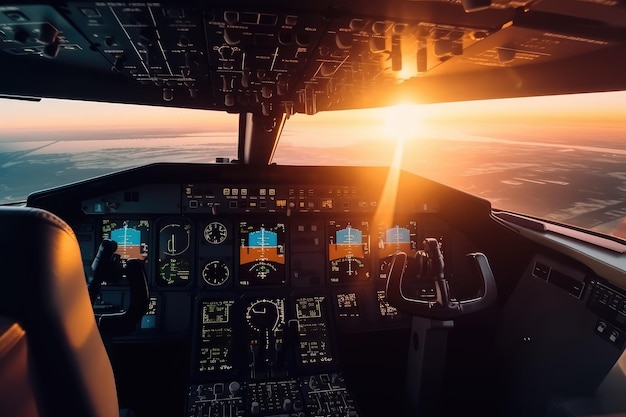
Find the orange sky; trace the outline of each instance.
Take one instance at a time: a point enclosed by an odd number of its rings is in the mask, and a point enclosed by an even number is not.
[[[413,135],[430,136],[441,133],[467,132],[468,128],[494,129],[506,135],[509,124],[522,124],[526,125],[550,123],[558,127],[595,124],[600,120],[603,126],[619,124],[621,134],[621,123],[626,120],[626,92],[618,92],[533,98],[495,100],[413,106],[409,113],[386,124],[385,119],[399,112],[378,109],[321,113],[315,116],[295,115],[287,123],[281,142],[325,146],[336,144],[339,138],[347,142],[369,139],[381,139],[411,130]],[[149,137],[169,137],[188,134],[199,136],[219,137],[224,141],[236,141],[237,115],[196,110],[53,100],[44,100],[40,103],[11,100],[0,100],[0,113],[2,117],[2,135],[0,141],[27,140],[61,140],[110,138],[111,131],[119,138],[133,137],[134,132],[147,133]]]

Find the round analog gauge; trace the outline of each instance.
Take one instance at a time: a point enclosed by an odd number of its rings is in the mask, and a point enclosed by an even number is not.
[[[227,229],[225,225],[219,222],[215,221],[208,224],[204,229],[203,235],[205,240],[209,243],[217,245],[225,241],[228,235]]]
[[[275,300],[261,299],[249,305],[246,312],[246,320],[252,329],[260,332],[264,332],[277,330],[282,320],[284,320],[283,315],[284,313],[281,305]]]
[[[202,273],[202,277],[206,284],[213,286],[219,286],[225,283],[228,279],[230,275],[230,270],[227,264],[222,261],[218,260],[214,260],[207,263],[203,268]]]

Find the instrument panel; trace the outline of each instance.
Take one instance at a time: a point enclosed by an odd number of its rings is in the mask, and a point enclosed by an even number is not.
[[[455,273],[464,273],[463,255],[472,250],[460,234],[450,228],[440,215],[441,198],[425,187],[422,193],[397,193],[394,204],[380,200],[386,175],[372,175],[377,169],[348,171],[347,177],[329,175],[322,181],[305,174],[307,181],[294,183],[289,175],[241,175],[237,182],[226,176],[219,182],[194,182],[182,175],[179,183],[163,182],[139,183],[129,188],[131,174],[121,173],[98,195],[84,195],[91,187],[78,187],[81,211],[74,222],[87,266],[102,239],[116,240],[121,264],[133,256],[144,260],[152,299],[149,326],[140,326],[132,337],[142,339],[194,336],[201,343],[209,338],[220,341],[214,351],[203,351],[197,368],[198,372],[224,371],[233,368],[231,346],[251,337],[245,332],[230,334],[224,324],[239,330],[261,309],[247,306],[243,300],[264,296],[273,302],[262,306],[280,305],[281,328],[256,336],[260,345],[279,337],[281,332],[293,339],[303,329],[316,329],[303,335],[303,346],[314,341],[307,335],[316,333],[322,354],[312,353],[302,363],[333,362],[332,341],[325,338],[333,332],[319,327],[331,324],[333,331],[366,331],[407,326],[410,320],[386,301],[385,287],[393,254],[403,251],[413,260],[427,236],[439,239],[447,256],[445,274],[453,285]],[[416,270],[405,284],[408,296],[426,299],[435,297],[434,289]],[[113,305],[128,302],[115,285],[108,285],[102,291]],[[168,171],[162,177],[176,178],[166,164],[157,164],[154,173],[141,177],[159,179],[159,171]],[[230,172],[234,168],[217,166],[205,169],[218,172]],[[209,312],[224,320],[209,319]],[[290,319],[298,329],[288,329]],[[215,174],[197,176],[220,178]]]
[[[88,279],[92,260],[104,238],[116,241],[120,267],[123,271],[128,260],[136,257],[144,262],[149,292],[149,308],[132,333],[114,337],[116,343],[156,342],[181,343],[190,348],[188,377],[187,415],[205,415],[209,410],[236,409],[239,414],[267,416],[307,409],[310,415],[324,415],[319,408],[340,406],[342,412],[359,415],[343,377],[346,358],[342,358],[342,345],[356,333],[370,333],[367,337],[377,337],[376,332],[395,330],[403,333],[411,327],[411,318],[387,302],[386,285],[394,254],[407,253],[409,260],[402,289],[408,297],[426,300],[436,297],[433,282],[423,278],[417,256],[426,238],[438,238],[446,255],[445,272],[454,295],[461,299],[472,298],[480,288],[467,284],[472,273],[465,264],[465,254],[477,249],[448,220],[455,207],[464,207],[465,213],[487,218],[488,208],[480,199],[447,189],[412,174],[402,174],[393,201],[385,201],[386,168],[265,167],[156,164],[29,196],[29,205],[45,208],[67,220],[77,235]],[[112,311],[129,306],[129,291],[122,281],[104,281],[97,301]]]

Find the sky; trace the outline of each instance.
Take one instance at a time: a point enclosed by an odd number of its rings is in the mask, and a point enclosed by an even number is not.
[[[340,141],[356,141],[382,139],[397,139],[398,135],[425,136],[448,135],[458,133],[483,132],[505,138],[520,139],[520,126],[537,126],[549,135],[563,131],[577,132],[580,127],[602,129],[607,138],[622,134],[622,124],[626,119],[626,92],[612,92],[574,95],[405,106],[391,109],[378,109],[319,113],[315,116],[295,115],[287,123],[281,142],[293,144],[311,144],[322,147],[331,146]],[[214,142],[236,142],[237,115],[199,110],[165,108],[145,106],[53,100],[44,100],[40,103],[12,100],[0,100],[0,113],[2,120],[1,142],[48,139],[64,141],[94,139],[163,138],[184,136],[188,138],[210,138]]]

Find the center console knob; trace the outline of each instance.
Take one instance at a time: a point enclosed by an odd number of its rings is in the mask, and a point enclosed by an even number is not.
[[[241,387],[240,383],[236,381],[232,381],[229,385],[229,392],[234,396],[238,395],[240,392]]]
[[[291,399],[287,398],[285,399],[284,399],[282,407],[284,411],[289,412],[292,410],[293,406]]]
[[[297,399],[293,402],[292,406],[294,410],[295,411],[299,411],[303,410],[304,406],[302,401],[298,399]]]

